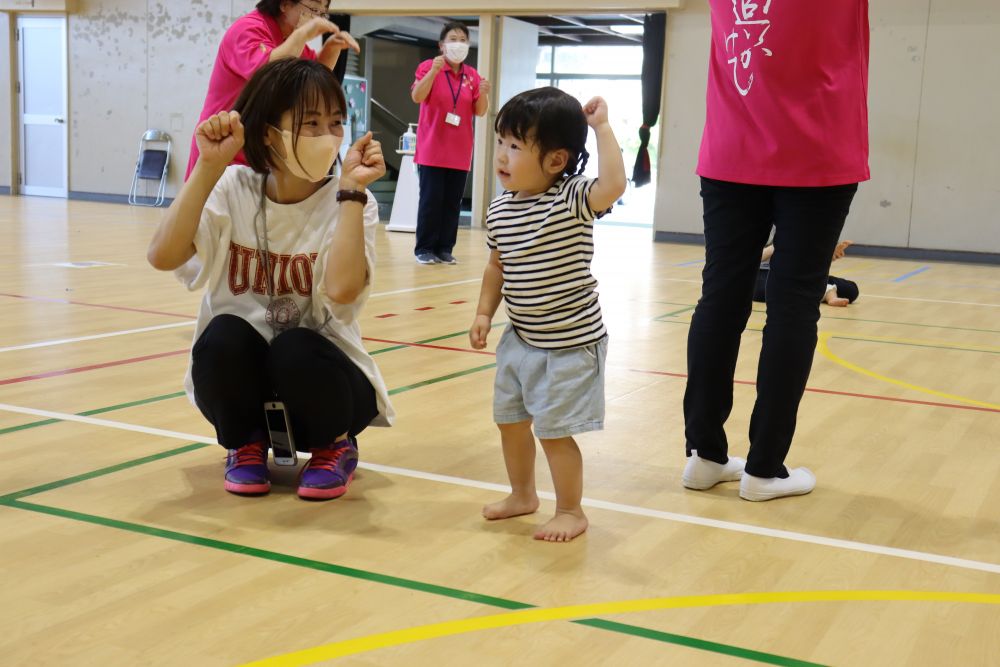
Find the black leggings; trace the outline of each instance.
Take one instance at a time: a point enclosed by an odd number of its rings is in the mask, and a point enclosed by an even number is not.
[[[817,340],[817,326],[833,253],[857,189],[857,184],[831,187],[774,187],[738,184],[702,178],[706,251],[702,295],[695,310],[688,338],[688,380],[684,400],[686,451],[697,450],[699,456],[722,464],[728,460],[728,444],[724,427],[733,406],[733,382],[742,333],[750,316],[755,282],[762,252],[773,224],[776,230],[766,292],[767,315],[757,373],[757,396],[750,423],[750,448],[745,469],[750,475],[767,478],[788,476],[783,464],[795,431],[797,411],[809,375]]]
[[[225,314],[214,317],[192,348],[192,372],[197,406],[215,428],[220,443],[229,450],[266,439],[266,424],[263,408],[264,401],[282,400],[288,412],[297,449],[303,451],[328,445],[343,433],[358,434],[378,415],[375,390],[362,371],[331,341],[311,329],[293,328],[278,335],[270,345],[248,322],[238,316]]]
[[[827,284],[832,285],[836,288],[838,297],[847,298],[850,303],[854,303],[859,296],[859,288],[856,282],[830,275],[827,279]],[[766,287],[769,269],[762,266],[758,271],[756,283],[754,291],[753,300],[757,302],[766,302]]]
[[[468,172],[459,170],[421,165],[418,170],[420,192],[419,196],[415,251],[416,255],[427,253],[451,253],[456,243],[462,198],[465,190]]]

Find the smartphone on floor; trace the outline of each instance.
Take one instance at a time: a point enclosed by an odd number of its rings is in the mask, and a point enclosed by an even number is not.
[[[297,457],[288,414],[282,401],[265,402],[264,407],[269,437],[275,463],[282,466],[293,466],[297,464]]]

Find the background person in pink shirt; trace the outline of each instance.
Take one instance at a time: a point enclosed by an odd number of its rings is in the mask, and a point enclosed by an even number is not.
[[[469,31],[463,23],[450,22],[442,28],[439,44],[441,55],[421,63],[417,68],[411,94],[412,100],[420,105],[415,162],[418,166],[420,192],[418,209],[415,254],[418,264],[456,264],[452,251],[456,242],[461,202],[472,160],[474,130],[473,117],[486,115],[491,84],[473,68],[464,64],[469,48]]]
[[[205,103],[197,125],[217,113],[230,110],[252,74],[263,65],[277,59],[298,57],[318,61],[332,70],[344,49],[360,50],[357,43],[352,37],[326,18],[329,11],[329,0],[260,0],[253,11],[237,20],[227,31],[220,45],[211,76]],[[195,138],[192,137],[189,161],[185,177],[186,181],[193,169],[199,154]],[[332,34],[318,54],[305,43],[327,33]],[[234,164],[247,164],[241,151],[234,160]]]
[[[793,0],[710,0],[712,28],[706,119],[697,173],[701,176],[706,252],[702,292],[688,336],[688,380],[684,401],[687,461],[682,480],[687,488],[708,489],[720,482],[741,480],[740,496],[752,502],[811,492],[816,477],[806,468],[788,469],[783,465],[795,431],[797,410],[807,382],[817,340],[817,323],[832,257],[859,182],[869,179],[867,100],[869,45],[868,1],[800,2]],[[767,317],[758,367],[757,396],[749,428],[750,450],[746,460],[729,456],[724,424],[732,410],[734,376],[741,336],[749,317],[759,262],[773,224],[775,228],[774,251],[766,286]]]

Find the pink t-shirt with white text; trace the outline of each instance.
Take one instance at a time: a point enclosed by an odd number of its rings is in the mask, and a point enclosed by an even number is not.
[[[459,74],[455,74],[447,64],[436,76],[427,98],[420,105],[417,133],[417,146],[414,162],[419,165],[448,168],[464,171],[471,170],[474,133],[475,104],[479,97],[480,74],[473,68],[463,64]],[[417,67],[413,88],[430,70],[434,60],[426,60]],[[461,118],[458,127],[447,123],[446,116],[453,111]]]
[[[231,110],[243,88],[254,72],[269,61],[271,51],[281,45],[285,39],[275,18],[254,10],[237,20],[226,32],[219,47],[209,84],[205,103],[198,124],[217,112]],[[190,174],[199,155],[196,142],[193,137],[186,177]],[[306,45],[300,57],[312,60],[316,59],[316,52]],[[234,159],[233,164],[246,164],[242,150]]]
[[[800,0],[711,0],[712,34],[706,117],[697,173],[703,177],[739,183],[775,186],[810,187],[841,185],[863,181],[870,178],[867,98],[869,51],[868,0],[835,0],[824,2],[807,2]]]

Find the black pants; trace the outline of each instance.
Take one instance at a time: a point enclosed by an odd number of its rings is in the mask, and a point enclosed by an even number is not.
[[[702,178],[706,251],[702,295],[695,310],[688,338],[688,380],[684,400],[686,449],[718,463],[728,462],[728,444],[723,426],[732,410],[734,377],[741,336],[751,312],[752,299],[762,251],[773,224],[775,252],[771,260],[766,292],[767,316],[757,374],[757,396],[750,424],[750,447],[746,469],[749,474],[764,478],[788,476],[783,463],[795,432],[797,411],[811,368],[816,343],[820,301],[825,292],[832,256],[858,184],[818,188],[771,187],[737,184]]]
[[[468,171],[420,165],[418,169],[420,191],[417,222],[415,254],[452,252],[456,242],[461,203],[464,195]]]
[[[832,285],[836,288],[838,297],[847,298],[850,303],[854,303],[860,294],[859,288],[856,282],[830,275],[827,279],[827,285]],[[753,296],[753,300],[757,302],[766,302],[766,290],[768,275],[771,269],[761,266],[758,272]]]
[[[297,450],[303,451],[328,445],[345,432],[356,436],[378,415],[374,389],[366,377],[337,346],[318,333],[306,328],[294,328],[279,334],[270,345],[248,322],[237,316],[224,314],[214,317],[194,345],[192,370],[196,404],[215,428],[220,444],[230,449],[267,439],[263,405],[265,401],[282,400],[288,412]]]

